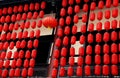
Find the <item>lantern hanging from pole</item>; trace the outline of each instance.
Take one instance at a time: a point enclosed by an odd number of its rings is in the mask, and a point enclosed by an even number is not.
[[[57,25],[57,20],[55,18],[48,16],[50,17],[47,17],[43,18],[42,23],[43,21],[43,25],[47,28],[49,27],[50,28],[55,28]]]

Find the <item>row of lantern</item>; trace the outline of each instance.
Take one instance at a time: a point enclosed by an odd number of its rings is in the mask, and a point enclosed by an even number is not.
[[[16,6],[16,5],[13,7],[7,7],[9,8],[3,7],[5,8],[0,9],[0,16],[3,15],[16,13],[21,12],[26,12],[30,10],[31,11],[36,10],[36,11],[40,9],[41,7],[41,9],[45,9],[46,5],[46,2],[42,1],[41,4],[37,2],[34,4],[35,3],[30,3],[30,5],[27,4],[23,5]]]
[[[27,68],[29,69],[24,68],[21,70],[20,68],[12,69],[8,70],[10,71],[6,70],[8,69],[0,70],[1,75],[0,73],[1,77],[8,77],[6,76],[13,77],[21,77],[19,76],[25,77],[29,76],[29,77],[33,76],[33,71],[35,70],[31,67]]]
[[[1,42],[2,41],[9,40],[14,40],[18,38],[19,39],[24,39],[28,38],[28,34],[29,34],[29,36],[31,39],[35,37],[38,38],[40,37],[40,30],[36,30],[35,32],[32,30],[28,33],[28,31],[20,32],[18,32],[18,34],[15,32],[9,33],[11,32],[1,34],[0,37]]]
[[[18,13],[20,14],[12,14],[11,16],[9,15],[5,16],[1,16],[0,21],[1,23],[5,23],[6,21],[6,23],[20,21],[21,20],[32,19],[30,18],[37,19],[39,16],[39,18],[43,18],[44,14],[44,11],[42,9],[39,13],[35,11],[32,15],[32,12],[24,13],[22,14]]]
[[[111,13],[110,10],[106,10],[104,14],[104,16],[107,20],[108,19],[111,17]],[[112,10],[112,17],[115,18],[118,16],[118,9],[116,8]],[[100,10],[97,14],[97,18],[98,20],[102,20],[103,16],[103,12],[101,11]],[[94,12],[91,12],[90,15],[90,20],[93,21],[95,20],[95,16],[96,16]]]

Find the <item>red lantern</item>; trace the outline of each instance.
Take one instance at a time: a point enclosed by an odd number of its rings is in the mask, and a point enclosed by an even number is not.
[[[57,75],[57,69],[55,68],[53,68],[51,74],[52,78],[55,78]]]
[[[74,71],[73,67],[69,66],[71,67],[68,67],[67,71],[67,75],[70,76],[74,75],[73,74],[73,70]]]
[[[8,74],[8,70],[6,69],[5,68],[2,72],[2,75],[1,76],[6,78]]]
[[[20,77],[20,68],[16,68],[15,71],[14,76],[16,77]]]
[[[118,6],[119,2],[119,0],[114,0],[113,2],[113,6],[116,7]]]
[[[3,48],[3,44],[4,43],[0,42],[0,50],[4,49]]]
[[[67,0],[62,0],[62,6],[65,7],[67,6]]]
[[[30,67],[34,67],[35,65],[35,59],[31,58],[33,59],[30,59],[29,65]]]
[[[6,39],[6,34],[4,33],[5,34],[1,34],[1,39],[0,37],[1,41],[5,41]]]
[[[11,17],[11,21],[14,22],[16,21],[16,15],[14,13]]]
[[[47,27],[53,28],[57,26],[57,20],[55,18],[51,17],[45,17],[45,19],[44,17],[42,21],[44,26]]]
[[[79,19],[78,15],[74,15],[73,21],[74,23],[78,23],[78,19]]]
[[[88,34],[88,40],[87,38],[88,43],[93,43],[93,36],[90,32],[90,34]]]
[[[104,53],[109,53],[109,45],[108,44],[104,44],[103,49],[103,53],[106,54]]]
[[[79,50],[79,55],[82,56],[84,55],[84,47],[80,47]]]
[[[5,21],[5,16],[1,16],[1,20],[0,18],[1,23],[4,23]]]
[[[74,0],[68,0],[68,2],[71,6],[72,4],[73,6]]]
[[[108,54],[104,54],[103,59],[103,63],[105,64],[109,64],[110,62],[110,56]]]
[[[101,31],[102,29],[102,23],[100,22],[98,22],[96,28],[97,31]]]
[[[116,8],[117,9],[113,9],[112,12],[112,17],[116,18],[118,15],[118,9]]]
[[[0,17],[2,14],[2,9],[0,9]]]
[[[32,12],[28,12],[27,17],[29,19],[33,18],[32,17]]]
[[[18,12],[22,12],[23,10],[23,6],[21,5],[19,5],[18,10]]]
[[[74,10],[75,13],[79,13],[80,12],[80,8],[79,5],[75,5]]]
[[[83,35],[81,35],[79,40],[80,44],[84,44],[85,40],[85,36]]]
[[[25,25],[25,23],[23,21],[20,25],[20,28],[23,29],[24,29]]]
[[[14,24],[12,23],[10,23],[9,27],[9,31],[12,31],[14,27]]]
[[[108,42],[109,40],[110,35],[109,34],[108,32],[105,32],[103,36],[103,40],[104,42]]]
[[[101,52],[101,47],[98,43],[96,46],[95,44],[95,52],[96,54],[100,54]]]
[[[16,48],[19,49],[20,47],[21,42],[19,41],[17,41],[16,44]]]
[[[6,23],[10,22],[10,16],[8,14],[5,19],[5,22],[8,22]]]
[[[84,4],[83,7],[83,11],[86,12],[88,11],[88,4]]]
[[[12,42],[10,42],[9,48],[12,49],[13,49],[15,44],[14,44],[13,40]]]
[[[9,27],[7,23],[5,23],[3,27],[3,31],[7,32]]]
[[[81,27],[81,32],[84,33],[86,32],[86,25],[84,23]]]
[[[42,25],[42,20],[39,20],[37,26],[40,28]]]
[[[102,74],[106,76],[109,74],[109,66],[107,65],[103,65],[102,70]]]
[[[36,28],[36,21],[33,21],[31,25],[31,26],[33,29]]]
[[[103,16],[103,12],[101,11],[100,10],[97,14],[97,18],[98,20],[102,20]]]
[[[74,57],[69,57],[69,64],[70,66],[74,66]]]
[[[70,16],[67,16],[66,19],[66,24],[69,25],[70,25],[70,24],[72,20]]]
[[[61,67],[59,71],[59,76],[61,77],[65,76],[65,68],[63,67]]]
[[[116,75],[118,75],[118,66],[116,65],[112,65],[111,68],[111,74],[115,76]]]
[[[0,68],[2,68],[4,63],[4,61],[2,60],[0,60]]]
[[[24,6],[24,11],[27,12],[29,8],[29,6],[30,5],[26,4]]]
[[[77,61],[77,65],[80,66],[84,65],[83,64],[83,57],[79,56]]]
[[[78,5],[81,1],[82,0],[76,0],[76,2]]]
[[[15,59],[19,58],[18,57],[18,53],[19,52],[15,51],[13,57]]]
[[[99,65],[95,65],[94,75],[95,74],[96,75],[100,75],[101,73],[101,66]]]
[[[111,29],[110,28],[110,23],[111,22],[107,21],[104,23],[104,28],[107,30]]]
[[[17,23],[14,24],[14,29],[17,30],[18,30],[19,26],[19,24]]]
[[[36,30],[35,34],[36,38],[39,38],[40,36],[40,30]]]
[[[83,71],[82,73],[82,67],[78,66],[76,72],[77,77],[78,76],[82,76]]]
[[[60,15],[61,16],[65,16],[66,15],[66,11],[65,8],[61,8]]]
[[[25,20],[27,19],[27,15],[28,14],[24,13],[22,14],[22,18],[20,19]]]
[[[89,65],[91,64],[92,59],[90,55],[86,55],[85,59],[85,63]]]
[[[112,26],[111,24],[112,29],[116,29],[117,27],[117,20],[112,20]]]
[[[101,64],[101,56],[99,55],[95,55],[95,64]]]
[[[91,22],[88,26],[88,31],[92,32],[94,29],[94,24],[92,23]]]
[[[63,29],[62,28],[58,28],[57,32],[57,36],[60,37],[64,36],[63,35]]]
[[[70,6],[69,5],[67,12],[70,16],[73,12],[73,8]]]
[[[6,60],[4,64],[4,67],[7,68],[9,67],[10,61],[11,60]]]
[[[39,17],[42,18],[44,17],[44,11],[42,9],[39,13]]]
[[[88,15],[84,14],[82,16],[82,22],[85,23],[87,22],[87,16]]]
[[[28,31],[24,31],[22,37],[23,38],[27,38],[28,36]]]
[[[23,33],[22,32],[18,32],[18,39],[22,39],[22,35]]]
[[[8,14],[12,14],[13,10],[12,7],[9,7],[8,10]]]
[[[96,7],[96,3],[94,2],[92,2],[90,8],[90,10],[93,10],[91,11],[95,10]]]
[[[56,68],[58,67],[58,61],[59,60],[55,59],[53,61],[53,67]]]
[[[112,41],[116,41],[117,39],[117,32],[113,31],[112,31],[111,35],[111,39]]]
[[[35,6],[34,8],[34,3],[30,3],[29,9],[30,11],[34,10]]]
[[[33,68],[29,67],[31,68],[28,68],[28,76],[31,76],[29,77],[33,76],[33,72],[34,72]]]
[[[13,11],[15,13],[19,12],[18,11],[18,7],[16,6],[14,6]]]
[[[112,54],[111,59],[111,63],[114,64],[118,64],[118,58],[117,54]]]
[[[28,69],[24,68],[23,67],[21,75],[22,77],[26,77],[27,75],[27,70]]]
[[[70,33],[70,27],[68,26],[66,26],[64,30],[64,34],[67,35],[71,34]]]
[[[59,56],[59,50],[57,49],[55,49],[53,53],[53,57],[56,58],[60,57]]]
[[[71,38],[71,43],[72,45],[75,44],[76,40],[76,38],[77,37],[73,36]]]
[[[27,46],[29,49],[32,48],[32,40],[29,40],[27,44]]]
[[[66,46],[67,46],[69,42],[68,43],[69,39],[66,35],[63,39],[63,45]]]
[[[18,58],[20,59],[17,59],[16,64],[17,67],[20,67],[22,64],[22,59]]]
[[[12,52],[10,51],[8,52],[6,57],[8,58],[6,59],[10,59],[12,55]]]
[[[59,38],[57,38],[55,42],[55,46],[60,47],[61,45],[61,39]]]
[[[105,13],[105,18],[108,19],[110,18],[110,10],[106,10]]]
[[[97,33],[96,36],[96,42],[98,42],[98,43],[102,41],[102,35],[99,33]]]
[[[25,56],[25,58],[29,59],[31,54],[29,50],[27,50]]]
[[[83,1],[87,3],[89,1],[90,0],[85,0]]]
[[[26,59],[25,58],[23,66],[26,68],[30,67],[29,66],[29,61],[30,60]]]
[[[2,11],[2,12],[4,15],[7,14],[7,8],[5,6]]]
[[[40,9],[40,5],[37,1],[35,4],[35,10],[39,10]]]
[[[113,1],[109,0],[106,0],[106,7],[109,8],[111,7],[111,2]]]
[[[76,48],[72,47],[70,49],[70,56],[74,56],[75,54],[75,49]]]
[[[90,55],[91,53],[92,55],[92,47],[93,46],[89,45],[86,47],[86,54]]]
[[[24,56],[24,51],[22,50],[20,50],[18,56],[18,57],[22,59]]]
[[[16,20],[19,21],[21,20],[21,14],[17,14]]]
[[[11,68],[15,68],[16,66],[16,60],[12,60],[11,67]]]
[[[112,53],[116,53],[117,51],[117,44],[113,43],[112,43],[111,47],[111,51]]]
[[[34,12],[33,15],[33,19],[37,19],[38,15],[38,12]]]
[[[67,48],[63,47],[61,50],[61,56],[66,57],[67,53]]]
[[[66,64],[66,58],[65,57],[61,57],[60,60],[60,66],[65,66]]]
[[[93,12],[91,13],[90,14],[90,20],[93,21],[95,20],[95,13]]]
[[[9,73],[9,77],[14,77],[15,70],[14,69],[10,69]]]
[[[31,55],[32,58],[36,58],[37,54],[37,50],[33,49]]]
[[[25,23],[25,27],[27,30],[30,26],[30,23],[31,22],[27,21]]]
[[[85,70],[85,74],[86,76],[90,76],[91,74],[91,70],[90,66],[86,65],[84,69]]]
[[[41,4],[41,9],[45,9],[46,5],[46,2],[42,1]]]
[[[100,0],[102,1],[99,1],[98,6],[99,9],[103,9],[104,5],[104,1]]]
[[[21,49],[22,48],[25,48],[26,44],[26,41],[24,40],[22,40],[20,44]]]
[[[59,24],[60,26],[64,26],[64,20],[65,22],[64,18],[60,18],[59,20]]]
[[[36,48],[37,48],[39,43],[38,39],[35,39],[33,43],[33,47]]]
[[[0,23],[0,32],[2,32],[3,27]]]
[[[9,45],[9,44],[6,40],[6,42],[4,42],[3,49],[7,50]]]
[[[77,26],[74,25],[72,28],[72,34],[76,34],[77,32]]]

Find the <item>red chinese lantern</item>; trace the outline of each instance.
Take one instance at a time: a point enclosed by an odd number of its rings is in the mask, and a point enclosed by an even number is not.
[[[66,19],[66,21],[65,21],[67,25],[71,25],[70,24],[72,20],[70,16],[67,16]]]
[[[100,10],[97,14],[97,18],[98,20],[102,20],[103,16],[103,12],[101,11]]]
[[[18,10],[18,12],[22,12],[23,10],[23,6],[21,5],[19,5]]]
[[[90,76],[91,74],[91,70],[90,66],[86,65],[84,68],[85,72],[84,70],[86,76]]]
[[[32,40],[29,40],[27,44],[27,46],[29,49],[32,48]]]
[[[28,68],[28,76],[31,76],[29,77],[33,76],[33,72],[34,72],[33,68],[29,67],[31,68]]]
[[[38,12],[34,12],[33,15],[33,19],[37,19],[38,15]]]
[[[55,18],[51,17],[45,17],[45,19],[44,17],[42,21],[44,26],[47,27],[53,28],[57,26],[57,20]]]
[[[25,56],[25,58],[29,59],[31,55],[30,51],[28,50],[27,49]]]
[[[12,54],[12,52],[10,51],[8,52],[6,57],[9,59],[11,58]]]
[[[101,56],[99,55],[95,55],[95,64],[101,64]]]
[[[35,65],[35,59],[31,58],[33,59],[30,59],[29,65],[30,67],[34,67]]]
[[[0,35],[2,36],[0,37],[1,41],[5,41],[6,39],[6,34],[5,33]]]
[[[88,40],[87,38],[88,43],[92,43],[93,41],[93,36],[90,32],[88,35]]]
[[[14,22],[16,21],[16,15],[14,13],[11,17],[11,21]]]
[[[96,46],[95,44],[95,52],[96,54],[100,54],[101,52],[101,47],[98,43]]]
[[[9,73],[9,77],[14,77],[15,70],[14,69],[10,69]]]
[[[22,77],[26,77],[27,75],[27,69],[25,68],[23,68],[21,74]]]
[[[105,53],[109,53],[109,45],[108,44],[104,44],[103,47],[103,51],[104,55]]]
[[[3,31],[7,32],[9,27],[7,23],[5,23],[3,27]]]
[[[105,13],[105,18],[108,19],[110,18],[110,10],[106,10]]]
[[[40,28],[42,25],[42,20],[39,20],[37,24],[38,27]]]
[[[83,1],[87,3],[89,1],[90,0],[85,0]]]
[[[80,44],[84,44],[85,40],[85,36],[83,35],[81,35],[79,40]]]
[[[60,57],[59,56],[59,50],[57,49],[55,49],[53,53],[53,57],[56,58]]]
[[[112,17],[116,18],[118,15],[118,9],[116,8],[117,9],[113,9],[112,12]]]
[[[40,5],[37,1],[35,4],[35,10],[39,10],[40,9]]]
[[[55,42],[55,46],[60,47],[61,45],[61,39],[59,38],[57,38]]]
[[[70,16],[73,12],[73,8],[70,6],[69,5],[67,12]]]
[[[46,7],[46,2],[42,1],[41,4],[41,9],[45,9]]]
[[[111,6],[112,1],[110,0],[106,0],[106,7],[108,8],[112,7]]]
[[[95,65],[94,75],[95,74],[96,75],[100,75],[101,73],[101,66],[99,65]]]
[[[102,70],[102,74],[106,76],[108,75],[110,70],[109,71],[109,66],[107,65],[103,65]]]
[[[27,30],[23,32],[22,38],[27,38],[28,36],[28,31]]]
[[[92,59],[90,55],[86,55],[85,59],[85,63],[89,65],[91,64]]]
[[[88,31],[92,32],[94,29],[94,24],[92,23],[91,22],[88,26]]]
[[[23,33],[22,32],[18,32],[18,39],[22,39],[22,35]]]
[[[111,68],[111,74],[115,76],[116,75],[118,75],[118,66],[116,65],[112,65]]]
[[[18,58],[20,59],[17,59],[16,64],[17,67],[20,67],[22,64],[22,59]]]
[[[33,21],[31,25],[31,28],[34,28],[32,29],[36,28],[36,21]]]
[[[69,64],[70,66],[74,66],[74,57],[69,57]]]
[[[22,50],[20,50],[18,56],[18,57],[22,59],[24,56],[24,51]]]
[[[103,59],[103,63],[105,64],[109,64],[110,62],[110,56],[108,54],[104,54]]]
[[[60,15],[61,16],[65,16],[66,15],[66,11],[65,8],[61,8]]]
[[[20,25],[20,28],[23,29],[24,29],[25,25],[25,23],[23,21]]]
[[[96,3],[94,2],[92,2],[90,8],[90,10],[93,10],[91,11],[95,10],[96,7]]]
[[[35,39],[33,43],[33,47],[36,48],[37,48],[39,43],[38,39]]]
[[[2,14],[2,9],[0,9],[0,17]]]
[[[65,7],[67,6],[67,0],[62,0],[62,6]]]
[[[8,7],[8,14],[12,14],[13,10],[13,8],[12,7]]]
[[[74,75],[73,74],[73,70],[74,71],[73,67],[69,66],[71,67],[68,67],[67,71],[67,75],[70,76]]]
[[[79,13],[80,12],[80,8],[79,5],[75,5],[74,10],[75,13]]]
[[[23,66],[26,68],[29,67],[29,61],[30,60],[26,59],[25,58]]]
[[[3,49],[7,50],[9,45],[9,44],[6,40],[6,42],[4,42]]]
[[[9,48],[12,49],[13,49],[15,44],[14,44],[13,40],[12,42],[10,42]]]
[[[24,40],[22,40],[20,44],[21,49],[22,48],[25,48],[26,44],[26,41]]]
[[[28,28],[30,27],[30,23],[31,22],[27,21],[25,23],[25,28],[29,29]]]
[[[15,68],[16,66],[16,60],[12,60],[11,67],[11,68]]]
[[[67,53],[67,48],[63,47],[61,50],[61,56],[66,57]]]
[[[99,1],[98,6],[99,9],[103,9],[104,5],[104,1],[100,0],[102,1]]]
[[[91,13],[90,14],[90,20],[93,21],[95,20],[95,13],[93,12]]]
[[[24,11],[27,12],[29,8],[29,6],[30,5],[26,4],[24,6]]]
[[[111,63],[113,64],[117,64],[118,62],[118,55],[116,54],[112,54],[111,59]]]
[[[28,14],[24,13],[22,14],[22,18],[20,19],[25,20],[27,19],[27,15]]]
[[[4,43],[0,42],[0,50],[4,49],[3,48],[3,44]]]
[[[53,67],[56,68],[58,67],[58,59],[53,59]]]
[[[84,55],[84,47],[80,47],[79,50],[79,55],[82,56]]]
[[[69,42],[68,43],[69,39],[66,35],[63,39],[63,45],[66,46],[67,46]]]
[[[2,75],[1,76],[6,78],[8,74],[8,70],[6,69],[5,68],[2,72]]]
[[[79,19],[78,15],[74,15],[73,21],[74,23],[78,23],[78,19]]]
[[[70,27],[68,26],[66,26],[64,30],[64,34],[67,35],[71,34],[70,33]]]
[[[4,61],[2,60],[0,60],[0,68],[2,68],[4,63]]]
[[[62,28],[58,28],[57,32],[57,36],[60,37],[64,36],[63,35],[63,29]]]
[[[77,32],[77,26],[75,24],[72,28],[72,34],[76,34]]]
[[[111,51],[112,53],[116,53],[117,51],[117,44],[113,43],[112,43],[111,47]]]
[[[59,24],[60,26],[64,26],[65,21],[64,18],[61,17],[59,20]]]
[[[117,20],[112,20],[112,26],[111,24],[112,29],[116,29],[118,24],[117,25]]]
[[[34,3],[30,3],[29,9],[30,11],[34,10],[35,6],[34,7]]]
[[[15,13],[19,12],[18,11],[18,7],[16,6],[14,6],[13,11]]]
[[[82,73],[82,67],[78,66],[76,72],[77,77],[78,76],[82,76],[83,71]]]
[[[73,36],[71,38],[71,43],[72,45],[75,44],[76,40],[76,38],[77,37]]]
[[[113,6],[116,7],[118,6],[119,2],[119,0],[114,0],[113,2]]]
[[[102,41],[102,35],[99,33],[97,33],[96,36],[96,42],[98,42],[98,43]]]
[[[18,30],[19,26],[19,24],[17,23],[14,24],[14,29],[17,30]]]
[[[84,23],[81,27],[81,32],[84,33],[86,32],[86,25]]]
[[[16,51],[15,50],[13,57],[15,59],[19,58],[18,57],[18,54],[20,54]]]
[[[59,76],[61,77],[65,76],[65,68],[63,67],[61,67],[59,71]]]
[[[10,22],[10,16],[8,14],[5,19],[5,22],[8,22],[6,23]]]
[[[39,17],[42,18],[44,17],[44,11],[42,9],[39,13]]]
[[[92,46],[90,45],[89,44],[86,48],[86,54],[90,54],[88,55],[92,54]]]
[[[20,68],[16,68],[15,71],[14,76],[16,77],[20,77]]]
[[[72,4],[73,6],[74,0],[68,0],[68,2],[71,6]]]
[[[112,31],[111,35],[111,39],[112,41],[116,41],[117,39],[117,32],[113,31]]]
[[[33,18],[32,17],[32,12],[28,12],[27,17],[29,19]]]
[[[87,16],[88,15],[84,14],[82,16],[82,22],[85,23],[87,22]]]
[[[0,23],[0,32],[2,32],[3,27]]]
[[[21,20],[21,14],[17,14],[16,20],[19,21]]]
[[[105,32],[103,36],[103,40],[104,42],[108,42],[109,40],[110,35],[109,34],[108,32]]]
[[[9,67],[10,61],[11,60],[6,60],[4,64],[4,67],[7,68]]]
[[[110,22],[108,21],[107,20],[104,24],[104,29],[109,30],[110,28]]]
[[[66,58],[65,57],[61,57],[60,60],[60,66],[65,66],[66,64]]]
[[[77,65],[80,66],[84,65],[83,64],[83,57],[79,56],[77,61]]]
[[[82,0],[75,0],[78,5],[81,1]]]
[[[55,78],[57,75],[57,69],[55,68],[53,68],[51,74],[52,78]]]
[[[9,27],[9,31],[12,31],[14,27],[14,24],[12,23],[10,23]]]
[[[7,8],[5,6],[2,11],[2,12],[4,15],[7,14]]]
[[[76,48],[72,47],[70,49],[70,56],[74,56],[75,54],[75,49]]]
[[[102,29],[102,23],[100,22],[98,22],[96,28],[97,31],[101,31]]]
[[[5,21],[5,16],[1,16],[1,20],[0,18],[1,23],[4,23]]]
[[[86,12],[88,11],[88,4],[84,4],[83,7],[83,11]]]
[[[35,37],[38,38],[40,37],[40,30],[39,29],[35,31]]]
[[[37,54],[37,50],[33,49],[31,55],[32,58],[36,58]]]

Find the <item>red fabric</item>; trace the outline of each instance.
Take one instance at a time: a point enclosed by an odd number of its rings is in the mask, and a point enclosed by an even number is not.
[[[95,55],[95,64],[101,64],[101,56],[99,55]]]
[[[100,54],[101,52],[101,47],[98,43],[96,46],[95,44],[95,52],[96,54]]]
[[[92,46],[90,45],[89,44],[86,48],[86,54],[90,54],[88,55],[92,54]]]
[[[86,55],[85,59],[85,63],[90,65],[92,60],[91,56],[90,55]]]
[[[108,54],[104,54],[103,59],[103,63],[105,64],[109,64],[110,62],[110,56]]]
[[[63,39],[63,45],[66,46],[67,46],[69,42],[68,43],[69,39],[66,35]]]
[[[91,74],[91,70],[90,66],[86,65],[84,69],[85,70],[85,74],[86,76],[90,76]]]
[[[84,65],[83,64],[83,57],[79,56],[77,61],[77,65],[80,66]]]
[[[82,67],[78,66],[76,72],[77,77],[78,76],[82,76],[83,72],[82,71]]]

